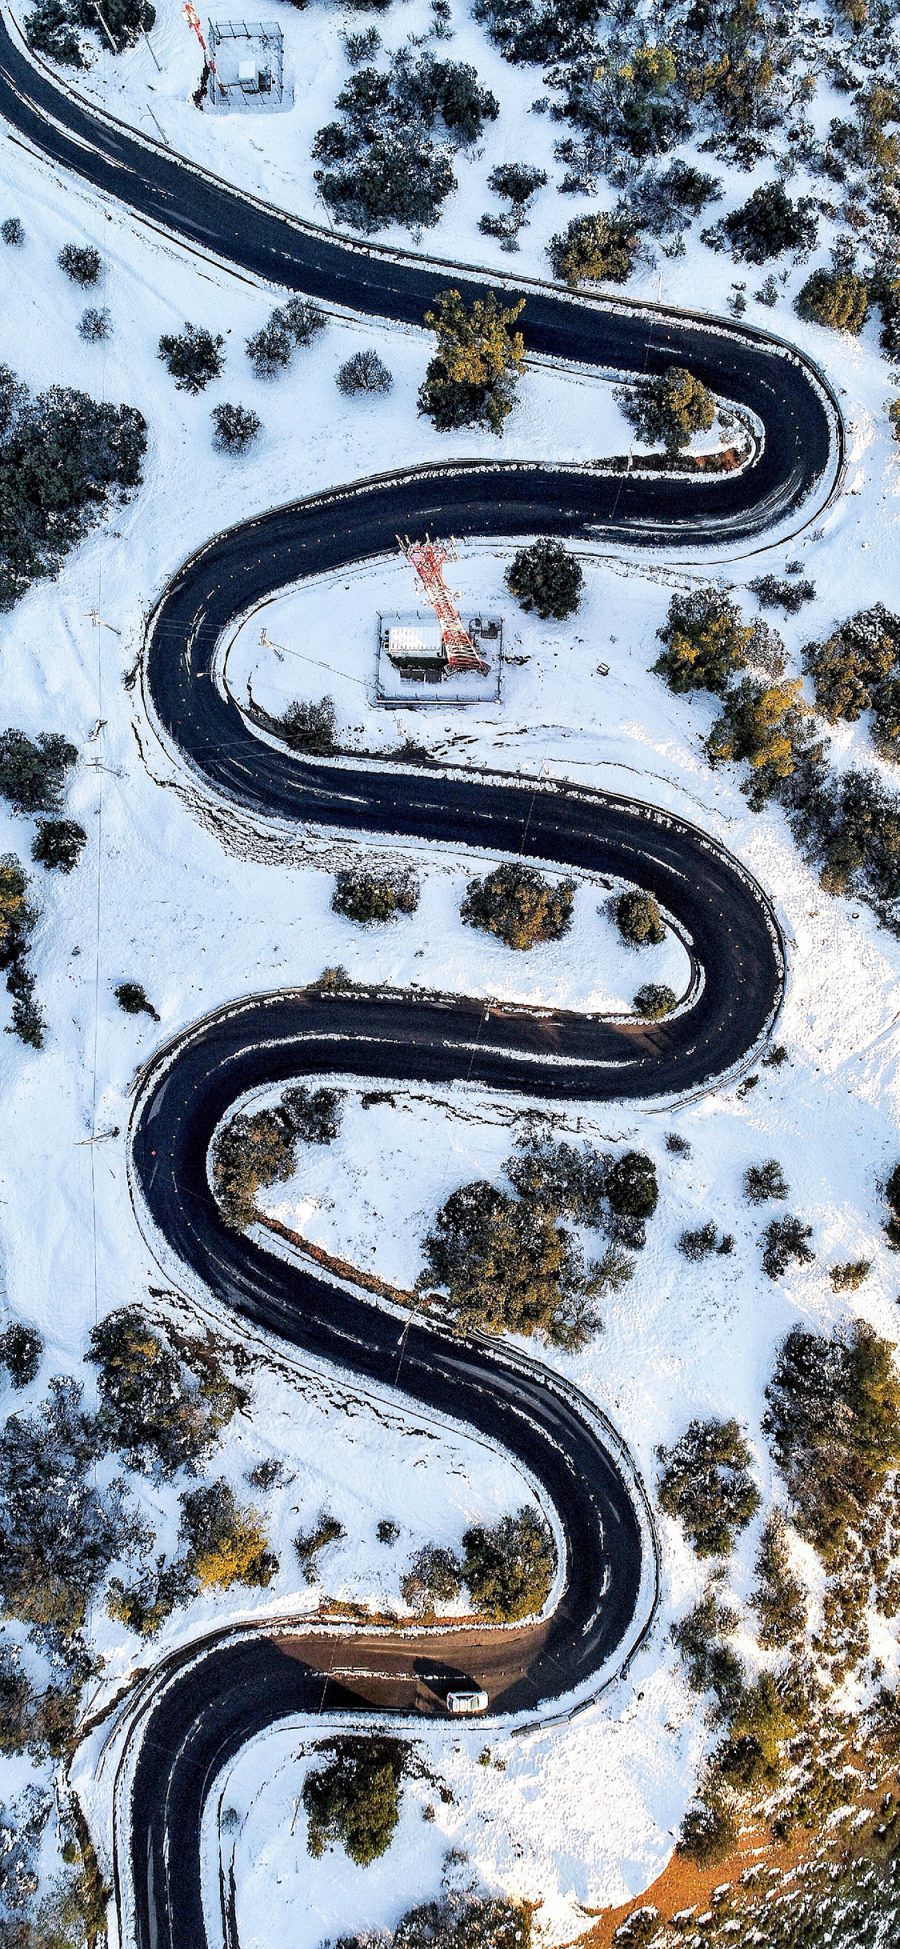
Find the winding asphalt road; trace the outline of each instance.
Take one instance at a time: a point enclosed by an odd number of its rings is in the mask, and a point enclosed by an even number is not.
[[[696,316],[571,295],[523,280],[529,353],[625,374],[684,362],[721,396],[751,410],[763,430],[752,464],[731,475],[695,480],[495,462],[410,470],[274,511],[216,538],[174,576],[149,623],[143,676],[146,700],[161,735],[208,791],[260,817],[528,857],[589,873],[621,875],[653,890],[690,942],[695,978],[683,1011],[657,1026],[372,993],[296,993],[254,998],[195,1026],[153,1062],[139,1085],[131,1131],[131,1175],[137,1208],[164,1261],[186,1268],[220,1304],[304,1352],[508,1450],[554,1510],[563,1541],[562,1581],[552,1614],[518,1630],[403,1634],[261,1630],[221,1633],[161,1667],[133,1716],[117,1793],[116,1895],[123,1938],[148,1949],[201,1949],[207,1940],[200,1881],[200,1820],[217,1775],[248,1738],[288,1713],[440,1710],[449,1683],[466,1676],[487,1686],[493,1712],[531,1713],[580,1690],[585,1696],[632,1655],[655,1604],[652,1525],[631,1460],[591,1404],[526,1355],[398,1314],[227,1229],[210,1192],[206,1162],[215,1127],[244,1092],[307,1074],[445,1083],[467,1077],[497,1091],[555,1100],[645,1099],[703,1087],[738,1063],[766,1035],[779,1006],[785,969],[776,920],[759,886],[708,834],[635,801],[512,780],[302,760],[259,739],[225,689],[215,660],[224,635],[247,608],[298,579],[391,550],[398,530],[512,537],[542,532],[678,551],[753,549],[773,530],[803,526],[827,500],[840,474],[843,439],[838,405],[806,360],[762,334]],[[335,238],[262,207],[82,106],[28,59],[0,15],[0,116],[29,145],[157,225],[252,276],[370,316],[419,325],[427,305],[450,281],[468,296],[506,281]]]

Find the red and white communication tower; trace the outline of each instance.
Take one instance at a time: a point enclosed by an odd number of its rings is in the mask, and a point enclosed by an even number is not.
[[[486,675],[490,667],[479,654],[469,633],[463,625],[453,596],[444,581],[443,570],[446,562],[457,560],[455,542],[432,541],[427,535],[423,542],[397,537],[400,550],[413,568],[420,588],[438,618],[448,669],[454,672],[476,671]]]
[[[185,0],[182,10],[184,19],[189,27],[196,35],[203,50],[206,62],[213,77],[218,80],[217,72],[214,58],[207,47],[198,13],[191,0]]]

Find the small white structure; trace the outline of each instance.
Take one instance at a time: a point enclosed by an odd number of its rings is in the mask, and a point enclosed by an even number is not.
[[[467,618],[466,629],[475,653],[469,660],[472,667],[455,668],[440,621],[431,612],[413,611],[379,616],[375,702],[383,704],[417,706],[424,704],[443,706],[497,701],[500,694],[502,650],[502,621],[498,616]]]
[[[208,24],[209,74],[207,84],[208,105],[219,111],[263,111],[289,106],[284,99],[284,49],[282,28],[275,21],[210,20]]]

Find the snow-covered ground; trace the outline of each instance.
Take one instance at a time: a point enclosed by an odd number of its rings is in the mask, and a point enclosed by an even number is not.
[[[579,886],[574,931],[560,945],[515,957],[457,922],[460,889],[478,861],[407,849],[423,883],[418,914],[383,929],[359,930],[330,913],[333,865],[347,855],[322,835],[288,864],[235,856],[201,823],[122,677],[139,652],[143,619],[169,574],[214,530],[282,500],[406,461],[484,452],[484,435],[439,436],[414,413],[426,344],[418,334],[337,320],[277,383],[255,381],[241,346],[265,317],[271,298],[192,258],[3,138],[5,213],[24,217],[26,247],[6,254],[0,356],[36,387],[59,381],[142,406],[151,427],[145,487],[69,560],[57,585],[38,587],[2,623],[3,722],[70,735],[81,753],[66,804],[90,835],[81,866],[69,879],[34,871],[41,918],[33,960],[50,1034],[40,1054],[3,1038],[0,1222],[6,1314],[36,1323],[48,1341],[45,1372],[78,1371],[88,1329],[108,1309],[143,1299],[161,1277],[128,1203],[124,1136],[134,1071],[163,1038],[232,996],[307,981],[335,962],[367,980],[593,1008],[625,1006],[642,979],[680,980],[681,949],[625,950],[591,886]],[[775,1345],[794,1320],[824,1325],[857,1313],[896,1337],[896,1264],[881,1240],[878,1179],[897,1158],[900,949],[867,912],[823,895],[776,811],[754,818],[729,771],[710,772],[700,746],[714,706],[672,698],[649,670],[675,570],[661,561],[620,563],[585,551],[586,601],[572,624],[544,625],[519,613],[502,588],[506,553],[488,541],[464,553],[453,575],[465,601],[504,609],[508,655],[501,704],[460,714],[374,710],[370,702],[375,612],[411,599],[402,565],[387,562],[280,598],[247,623],[229,655],[229,681],[271,707],[331,693],[346,742],[373,751],[412,736],[449,760],[624,789],[704,823],[752,869],[775,900],[790,948],[788,992],[778,1032],[790,1062],[667,1114],[584,1106],[553,1126],[599,1146],[637,1141],[657,1157],[662,1196],[634,1282],[604,1306],[604,1332],[577,1358],[553,1357],[609,1412],[651,1479],[655,1449],[696,1413],[735,1413],[748,1424],[765,1499],[775,1485],[758,1421]],[[674,1667],[666,1628],[700,1586],[697,1566],[674,1527],[664,1524],[661,1619],[629,1678],[568,1729],[490,1742],[507,1770],[478,1766],[478,1731],[432,1730],[420,1742],[453,1803],[411,1788],[393,1852],[365,1876],[334,1856],[312,1865],[294,1806],[309,1754],[305,1734],[278,1734],[240,1759],[229,1784],[244,1949],[282,1938],[303,1949],[364,1922],[391,1924],[410,1901],[434,1892],[443,1847],[463,1846],[486,1884],[539,1900],[558,1939],[584,1925],[583,1911],[639,1891],[667,1859],[707,1735]],[[390,1602],[408,1552],[524,1499],[520,1478],[473,1443],[352,1395],[332,1377],[293,1378],[260,1362],[251,1410],[214,1461],[244,1495],[248,1468],[272,1453],[290,1474],[262,1503],[283,1568],[270,1592],[200,1599],[160,1634],[159,1652],[216,1620],[341,1598]],[[499,1172],[525,1122],[516,1111],[458,1087],[439,1104],[407,1090],[368,1110],[349,1092],[337,1145],[304,1154],[295,1182],[274,1192],[269,1207],[330,1249],[401,1284],[415,1277],[429,1218],[457,1183]],[[84,84],[152,135],[151,106],[172,145],[299,210],[314,214],[308,145],[345,74],[337,10],[280,6],[297,105],[282,117],[203,118],[189,104],[197,56],[175,0],[163,0],[154,37],[162,78],[144,45],[115,65],[102,54]],[[795,672],[802,644],[859,606],[895,595],[900,475],[883,420],[888,381],[872,323],[854,343],[753,305],[748,315],[787,332],[822,360],[843,396],[851,434],[846,490],[814,535],[711,572],[736,583],[800,557],[818,597],[782,629]],[[504,105],[427,247],[544,274],[543,242],[584,203],[541,191],[520,258],[506,259],[476,231],[488,168],[523,151],[522,122],[540,75],[502,64],[475,27],[460,28],[448,51],[475,62]],[[504,436],[503,454],[581,459],[624,449],[629,434],[605,384],[532,369]],[[786,1166],[791,1207],[813,1224],[816,1263],[772,1285],[759,1272],[759,1219],[740,1199],[743,1167],[772,1155]],[[158,335],[191,318],[227,335],[224,378],[197,400],[176,391],[156,356]],[[721,308],[737,267],[696,245],[632,289]],[[266,428],[257,448],[236,464],[211,449],[209,407],[227,397],[257,407]],[[353,349],[374,343],[396,376],[387,401],[342,400],[333,373]],[[322,1556],[320,1587],[300,1583],[289,1542],[327,1504],[348,1536]],[[734,1257],[692,1267],[674,1249],[680,1230],[710,1217],[737,1236]],[[68,284],[54,259],[67,240],[97,242],[107,267],[98,300]],[[103,1694],[148,1651],[101,1615],[94,1639],[108,1661]],[[107,346],[83,346],[75,326],[85,301],[109,304],[115,331]],[[849,1300],[833,1295],[827,1268],[862,1255],[875,1260],[871,1279]],[[162,1023],[122,1015],[111,990],[124,977],[144,982]],[[33,825],[0,807],[0,849],[28,857]],[[871,757],[866,722],[833,735],[835,763]],[[173,1494],[143,1490],[163,1548],[175,1535]],[[527,154],[551,168],[551,124],[529,116]],[[385,41],[414,30],[423,9],[412,1],[387,18]],[[734,1559],[735,1587],[746,1593],[757,1536],[751,1528]],[[395,1551],[374,1540],[379,1516],[402,1524]],[[877,1647],[892,1674],[897,1644],[886,1628]],[[670,1128],[690,1141],[690,1157],[665,1151]],[[260,621],[286,657],[260,654]],[[733,175],[732,202],[757,179]]]

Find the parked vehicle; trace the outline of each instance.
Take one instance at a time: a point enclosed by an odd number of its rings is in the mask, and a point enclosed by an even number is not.
[[[446,1708],[450,1714],[459,1715],[484,1712],[488,1706],[488,1695],[483,1689],[462,1691],[450,1691],[446,1696]]]

